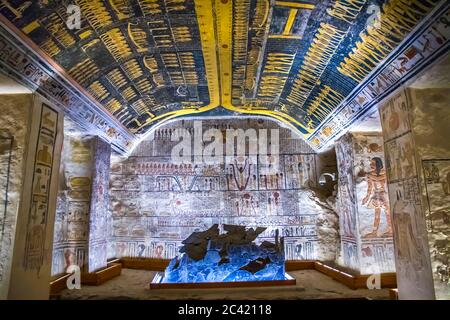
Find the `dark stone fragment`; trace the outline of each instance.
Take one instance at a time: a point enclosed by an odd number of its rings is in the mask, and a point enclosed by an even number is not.
[[[260,257],[250,262],[245,266],[241,267],[240,270],[245,270],[250,272],[254,274],[260,270],[264,269],[267,264],[271,262],[271,259],[268,257],[264,258]]]

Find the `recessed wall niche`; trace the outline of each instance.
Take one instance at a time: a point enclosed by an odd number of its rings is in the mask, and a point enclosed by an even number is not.
[[[274,156],[279,163],[279,169],[264,175],[267,155],[247,152],[245,156],[225,155],[223,163],[213,165],[204,163],[174,164],[171,158],[171,150],[179,141],[172,141],[177,130],[184,129],[193,134],[196,121],[192,120],[177,121],[158,129],[138,146],[128,158],[112,157],[110,181],[111,211],[111,226],[108,256],[113,257],[145,257],[169,259],[175,256],[182,241],[193,232],[207,229],[214,224],[232,224],[253,227],[261,226],[267,228],[257,240],[273,239],[277,228],[285,240],[285,252],[287,260],[334,260],[337,240],[337,216],[326,202],[319,197],[318,173],[321,169],[317,154],[302,140],[289,129],[279,126],[276,122],[260,119],[242,120],[234,118],[226,121],[206,120],[201,122],[203,132],[215,127],[225,134],[227,129],[254,129],[257,134],[266,128],[269,138],[271,130],[279,130],[279,156]],[[249,145],[258,143],[250,138]],[[269,140],[267,145],[277,143]],[[192,157],[199,156],[193,152]]]

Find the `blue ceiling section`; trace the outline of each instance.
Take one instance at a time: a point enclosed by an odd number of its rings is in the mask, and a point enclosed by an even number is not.
[[[207,77],[208,62],[202,49],[204,38],[212,35],[200,36],[198,7],[207,1],[212,3],[211,21],[215,20],[219,4],[232,3],[232,17],[231,30],[220,30],[230,34],[232,40],[231,75],[231,114],[253,108],[255,114],[281,114],[306,136],[313,134],[363,80],[373,70],[408,36],[411,31],[433,8],[440,1],[426,0],[306,0],[300,1],[234,0],[116,0],[41,1],[5,0],[0,3],[0,13],[41,49],[132,133],[144,133],[168,115],[181,110],[198,110],[213,103]],[[72,2],[81,8],[81,29],[69,29],[65,23],[70,19],[67,9]],[[208,114],[227,114],[222,110],[208,110]],[[221,49],[217,48],[219,62]]]
[[[330,15],[330,10],[337,1],[298,1],[297,3],[311,3],[315,8],[302,8],[298,9],[291,3],[290,7],[283,2],[276,2],[273,8],[269,31],[265,47],[262,76],[258,79],[256,99],[256,103],[271,109],[284,111],[306,126],[314,128],[324,119],[318,114],[308,115],[308,108],[326,87],[330,87],[341,96],[346,96],[358,85],[356,81],[341,73],[336,69],[339,65],[355,46],[356,41],[360,40],[359,35],[367,26],[368,18],[377,13],[376,8],[380,8],[384,1],[340,1],[344,3],[354,2],[355,18],[347,21]],[[295,85],[299,75],[308,72],[309,66],[310,76],[301,88],[304,90],[296,90]],[[284,30],[291,10],[297,10],[295,20],[290,31]],[[284,65],[280,72],[266,72],[269,59],[273,61],[272,68],[279,68]],[[276,84],[265,86],[264,79],[265,75],[276,78]],[[314,54],[308,52],[319,47],[326,46],[326,50],[321,54],[318,48]],[[250,99],[234,99],[234,104],[243,103]],[[333,39],[327,41],[326,37],[333,34]],[[309,53],[310,61],[305,60]],[[318,32],[325,30],[319,37]],[[276,85],[281,87],[271,89]],[[283,38],[283,31],[287,34]],[[247,98],[254,98],[248,94]],[[284,5],[276,5],[280,3]]]
[[[164,1],[93,1],[84,0],[75,2],[81,9],[82,17],[80,29],[71,30],[65,25],[69,18],[67,10],[69,1],[1,1],[9,4],[1,6],[0,13],[10,20],[30,38],[125,126],[132,129],[148,119],[187,106],[202,106],[210,103],[198,26],[193,1],[168,0]]]

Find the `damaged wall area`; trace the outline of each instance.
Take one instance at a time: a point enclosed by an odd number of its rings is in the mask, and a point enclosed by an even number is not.
[[[94,136],[72,136],[66,135],[64,142],[62,157],[55,225],[52,274],[57,275],[63,273],[70,265],[75,264],[79,266],[86,272],[91,272],[106,266],[107,238],[107,218],[109,203],[109,196],[108,192],[111,146],[98,137]]]
[[[1,95],[1,108],[4,116],[0,117],[0,227],[0,298],[6,298],[8,293],[14,241],[15,230],[21,195],[25,152],[29,127],[30,117],[32,98],[32,94],[22,95]]]
[[[288,129],[280,127],[276,122],[260,119],[243,120],[232,119],[226,121],[208,120],[202,121],[202,133],[215,127],[226,137],[226,129],[255,129],[257,138],[267,129],[267,136],[271,136],[272,130],[278,130],[280,141],[269,140],[268,147],[279,142],[279,156],[259,152],[242,155],[227,155],[222,163],[208,164],[203,162],[175,163],[171,157],[171,152],[179,140],[173,139],[178,130],[186,128],[193,138],[196,131],[194,120],[177,121],[160,128],[138,146],[128,158],[116,157],[112,158],[110,187],[111,205],[111,225],[108,257],[133,257],[171,258],[176,255],[182,240],[195,231],[205,230],[214,224],[234,224],[252,227],[261,226],[267,228],[259,238],[273,240],[277,228],[285,240],[285,251],[287,260],[319,259],[324,260],[334,260],[337,246],[336,216],[331,207],[313,190],[317,187],[318,171],[316,164],[318,157],[306,143]],[[268,173],[266,169],[278,162],[278,168]],[[248,145],[253,146],[258,143],[253,136]],[[219,146],[224,147],[227,142],[225,138]],[[204,142],[201,146],[205,147],[210,143]],[[193,150],[193,157],[198,156]]]

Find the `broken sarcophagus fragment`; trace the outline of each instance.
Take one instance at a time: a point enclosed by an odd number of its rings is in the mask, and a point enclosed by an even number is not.
[[[219,282],[258,281],[285,280],[285,262],[283,237],[279,241],[277,232],[274,243],[265,240],[259,245],[255,243],[256,238],[266,229],[261,227],[255,228],[246,228],[245,226],[223,225],[224,234],[220,232],[219,225],[215,224],[207,230],[193,233],[182,242],[183,246],[179,249],[180,255],[174,258],[166,269],[162,283],[186,283]]]

